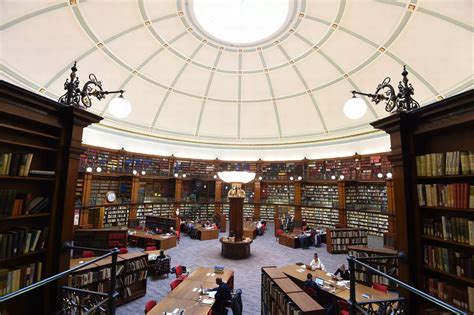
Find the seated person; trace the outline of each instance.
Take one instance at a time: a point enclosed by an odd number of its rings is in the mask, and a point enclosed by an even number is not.
[[[263,235],[264,231],[263,230],[263,225],[261,221],[259,221],[261,220],[257,221],[256,226],[258,236],[259,235]]]
[[[169,234],[176,235],[176,232],[173,227],[170,227]]]
[[[344,264],[341,264],[334,274],[335,276],[339,276],[344,280],[348,280],[350,279],[350,275],[348,270],[346,268]]]
[[[161,259],[166,257],[165,253],[163,249],[160,249],[159,256],[158,254],[157,259]]]
[[[307,249],[308,247],[307,236],[305,232],[303,231],[302,231],[298,234],[298,238],[302,249]]]
[[[308,273],[307,276],[307,280],[304,281],[303,284],[304,287],[308,287],[313,289],[316,290],[318,289],[318,286],[313,279],[313,277],[311,273]]]
[[[325,270],[325,268],[323,264],[319,258],[317,253],[314,253],[314,257],[312,261],[310,263],[311,270]]]
[[[227,310],[225,309],[226,301],[232,300],[231,291],[227,284],[222,281],[222,278],[218,277],[217,276],[216,281],[217,287],[210,290],[208,291],[216,291],[215,297],[215,301],[211,309],[212,309],[212,314],[220,315],[224,315],[227,314]]]

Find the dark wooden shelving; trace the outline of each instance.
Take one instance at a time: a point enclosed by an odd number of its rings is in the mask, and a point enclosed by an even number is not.
[[[474,250],[474,246],[467,243],[462,243],[449,240],[446,240],[441,238],[423,235],[422,238],[428,240],[445,243],[457,246],[465,247],[463,248]]]
[[[0,264],[7,263],[7,262],[10,263],[13,261],[19,260],[24,258],[27,257],[37,255],[43,253],[44,253],[48,250],[46,249],[42,249],[38,250],[29,252],[26,254],[16,256],[5,258],[0,259]]]
[[[419,206],[420,209],[428,211],[431,210],[449,211],[456,212],[469,212],[474,213],[474,209],[470,208],[459,208],[441,207],[437,207],[429,206],[431,207],[425,206]]]
[[[35,176],[16,176],[0,175],[0,180],[13,180],[32,181],[53,181],[55,180],[54,177]]]
[[[456,275],[451,273],[447,272],[434,268],[428,266],[424,266],[424,269],[428,270],[428,271],[440,274],[440,275],[448,277],[453,279],[459,281],[473,285],[474,285],[474,279]]]
[[[50,215],[50,213],[37,213],[35,214],[31,214],[14,216],[2,217],[0,217],[0,221],[21,220],[30,219],[34,219],[44,217],[49,217]]]

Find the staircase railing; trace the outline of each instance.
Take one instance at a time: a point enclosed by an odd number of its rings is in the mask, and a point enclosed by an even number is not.
[[[31,291],[35,290],[48,284],[70,275],[76,271],[108,257],[112,257],[110,284],[109,289],[107,293],[93,291],[65,286],[59,287],[64,293],[62,300],[61,310],[56,314],[92,314],[97,311],[99,313],[107,313],[113,315],[115,314],[116,300],[118,293],[116,290],[116,284],[117,260],[119,252],[119,248],[114,248],[110,250],[84,247],[77,246],[73,246],[68,243],[64,245],[66,250],[73,249],[86,250],[105,253],[104,255],[96,257],[75,267],[69,269],[39,281],[23,288],[0,297],[0,305],[5,302]],[[87,297],[86,301],[79,296]]]
[[[350,308],[350,315],[363,314],[409,314],[407,302],[403,296],[388,300],[369,300],[362,302],[357,302],[356,297],[356,286],[355,273],[356,265],[362,267],[371,272],[387,279],[392,283],[396,284],[400,287],[405,289],[414,295],[422,299],[430,302],[445,310],[452,312],[455,314],[467,314],[467,313],[441,300],[415,288],[367,264],[366,261],[393,259],[401,259],[405,257],[401,255],[397,256],[358,257],[350,256],[347,258],[350,272],[350,296],[349,300]]]

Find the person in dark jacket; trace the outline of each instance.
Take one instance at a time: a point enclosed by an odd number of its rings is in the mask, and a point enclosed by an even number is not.
[[[350,278],[350,274],[348,270],[346,268],[344,264],[341,264],[334,274],[335,276],[339,276],[344,280],[349,280]]]
[[[303,286],[306,287],[313,288],[311,289],[317,290],[319,289],[318,285],[313,281],[313,277],[311,273],[308,273],[307,276],[307,280],[304,281]]]
[[[216,284],[219,286],[210,290],[212,291],[216,291],[215,300],[215,301],[212,307],[212,314],[221,315],[226,315],[227,313],[227,309],[225,308],[226,302],[226,301],[230,301],[232,299],[231,292],[227,284],[222,281],[222,278],[218,277],[216,279]]]

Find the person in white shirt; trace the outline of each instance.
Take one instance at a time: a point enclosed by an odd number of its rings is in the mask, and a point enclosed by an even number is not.
[[[312,270],[323,270],[324,272],[325,268],[324,265],[319,258],[317,253],[314,253],[314,257],[310,264]]]

